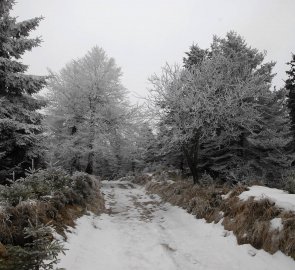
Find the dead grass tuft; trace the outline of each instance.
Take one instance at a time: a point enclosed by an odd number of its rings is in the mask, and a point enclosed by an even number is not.
[[[237,238],[238,244],[250,244],[258,249],[263,249],[272,254],[279,250],[295,259],[295,212],[285,212],[276,207],[274,203],[266,199],[258,201],[251,198],[246,201],[241,201],[238,197],[243,191],[247,190],[247,186],[237,186],[233,188],[222,186],[217,186],[211,185],[206,187],[193,184],[183,180],[174,182],[162,181],[148,181],[145,188],[151,193],[157,194],[164,200],[174,205],[181,207],[198,218],[203,218],[208,222],[217,222],[221,221],[226,230],[233,231]],[[275,218],[281,218],[282,222],[282,229],[271,227],[271,221]],[[229,195],[222,199],[222,195],[229,194]]]
[[[150,175],[146,174],[140,174],[136,176],[135,177],[132,181],[133,183],[141,185],[147,184],[150,180],[151,182],[152,177]]]

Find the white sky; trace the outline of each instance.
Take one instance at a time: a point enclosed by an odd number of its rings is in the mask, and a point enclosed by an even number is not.
[[[17,0],[13,14],[21,20],[43,15],[45,18],[32,36],[42,36],[43,42],[40,48],[36,48],[24,56],[24,63],[30,65],[30,72],[34,74],[43,75],[47,74],[47,67],[58,72],[68,61],[82,56],[95,45],[102,47],[110,57],[114,57],[124,74],[122,79],[124,86],[133,94],[132,101],[135,95],[144,96],[147,92],[148,84],[147,80],[151,74],[160,72],[160,68],[166,63],[181,63],[185,53],[193,43],[197,43],[203,48],[208,48],[212,40],[213,35],[224,36],[229,30],[234,30],[244,37],[249,45],[262,51],[267,50],[267,60],[277,61],[275,71],[277,75],[273,83],[281,88],[284,79],[286,79],[285,72],[288,68],[285,63],[291,59],[291,52],[295,52],[295,0]]]

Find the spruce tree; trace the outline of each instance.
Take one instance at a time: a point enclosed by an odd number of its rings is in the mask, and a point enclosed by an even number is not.
[[[264,54],[250,47],[245,40],[234,32],[229,32],[225,38],[214,37],[211,48],[207,50],[200,49],[197,45],[192,46],[190,51],[184,59],[184,68],[165,66],[161,76],[154,75],[151,79],[154,103],[159,109],[160,124],[166,126],[168,139],[164,143],[164,149],[168,152],[178,147],[177,151],[183,151],[188,166],[196,184],[203,173],[208,173],[212,176],[233,182],[260,178],[272,185],[282,175],[282,171],[290,166],[291,157],[284,154],[284,150],[290,139],[285,129],[286,123],[284,103],[284,92],[278,91],[272,92],[271,88],[273,62],[264,63]]]
[[[46,78],[41,76],[28,75],[25,73],[29,67],[21,62],[21,58],[24,53],[39,45],[42,39],[38,38],[29,38],[30,32],[36,28],[42,18],[41,17],[19,22],[9,14],[15,2],[14,0],[1,0],[0,5],[0,183],[3,183],[14,174],[17,177],[24,174],[25,169],[29,167],[34,159],[36,165],[40,159],[41,153],[39,147],[41,143],[42,123],[42,115],[37,111],[45,105],[43,101],[33,95],[37,93],[46,85]]]
[[[286,63],[290,66],[290,70],[287,71],[288,79],[286,80],[286,84],[285,86],[288,93],[288,102],[289,114],[291,122],[291,130],[293,138],[292,149],[295,150],[295,56],[293,53],[292,58],[291,62]]]

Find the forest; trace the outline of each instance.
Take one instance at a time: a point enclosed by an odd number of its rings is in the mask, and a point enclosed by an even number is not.
[[[53,269],[59,253],[63,249],[59,241],[50,239],[53,227],[62,234],[66,231],[62,224],[70,225],[72,217],[68,217],[69,205],[75,206],[75,218],[82,215],[77,205],[88,208],[94,200],[104,209],[99,188],[94,177],[107,181],[157,172],[173,172],[193,186],[205,189],[213,186],[226,187],[230,190],[254,184],[295,193],[295,55],[290,53],[290,61],[285,65],[288,78],[283,88],[277,89],[272,84],[275,62],[266,62],[266,53],[254,48],[236,32],[230,31],[224,36],[213,36],[209,48],[201,48],[197,41],[183,53],[183,63],[163,65],[159,74],[153,74],[147,79],[149,83],[149,95],[140,106],[130,103],[127,90],[122,83],[123,72],[112,57],[107,55],[105,49],[95,45],[82,57],[71,60],[59,71],[51,70],[43,76],[27,74],[28,66],[21,61],[24,54],[41,45],[41,38],[31,38],[31,31],[35,30],[43,18],[38,17],[20,22],[10,14],[15,2],[11,0],[2,0],[0,4],[0,193],[1,208],[8,210],[0,212],[0,261],[5,269]],[[46,89],[46,94],[39,94],[42,89]],[[290,254],[295,254],[295,243]]]

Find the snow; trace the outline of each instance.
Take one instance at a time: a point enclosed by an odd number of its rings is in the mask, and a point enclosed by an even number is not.
[[[117,270],[174,270],[178,269],[191,270],[249,270],[275,270],[279,269],[290,270],[295,270],[295,261],[280,252],[271,255],[262,250],[257,250],[249,245],[238,246],[236,239],[232,232],[225,231],[221,224],[208,224],[203,220],[197,219],[180,208],[162,202],[158,196],[146,194],[144,189],[129,183],[115,182],[103,182],[103,191],[106,197],[107,205],[110,209],[110,214],[104,214],[97,216],[92,214],[84,216],[77,220],[77,226],[72,232],[67,234],[69,240],[65,244],[67,250],[65,255],[60,255],[61,260],[58,267],[63,267],[69,270],[94,270],[98,269]]]
[[[6,206],[4,206],[0,204],[0,213],[4,214],[6,211]]]
[[[230,192],[229,192],[225,195],[221,195],[222,199],[224,200],[228,199],[232,192],[231,190]]]
[[[240,194],[239,197],[242,200],[246,200],[250,198],[250,197],[254,197],[254,200],[268,199],[273,202],[274,202],[276,206],[287,211],[295,211],[295,194],[290,194],[285,191],[273,188],[266,187],[262,186],[251,186],[248,191],[246,191]]]
[[[35,206],[37,203],[37,201],[32,199],[28,199],[24,201],[22,201],[18,204],[21,205],[25,206],[27,205],[31,206]]]
[[[270,221],[270,226],[272,230],[277,230],[281,231],[283,228],[282,219],[280,218],[275,218]]]
[[[176,182],[170,179],[169,179],[165,181],[168,183],[166,184],[174,184]]]

